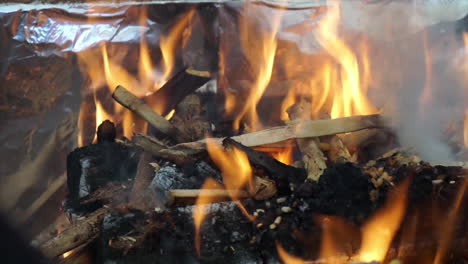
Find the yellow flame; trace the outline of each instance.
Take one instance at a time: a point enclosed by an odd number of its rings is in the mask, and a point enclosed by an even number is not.
[[[173,109],[165,116],[163,117],[167,120],[170,120],[173,116],[175,113],[175,109]]]
[[[74,250],[69,250],[71,251],[68,251],[62,254],[62,258],[64,258],[64,259],[68,257],[72,254]]]
[[[276,246],[277,248],[278,254],[283,263],[288,264],[304,264],[307,262],[298,257],[290,255],[278,242],[276,242]]]
[[[200,235],[201,225],[205,216],[205,212],[207,207],[209,203],[213,201],[213,196],[205,196],[201,195],[197,197],[197,199],[192,214],[194,219],[195,231],[195,245],[198,255],[201,256],[201,242]],[[219,185],[214,179],[208,178],[205,182],[202,187],[203,190],[208,189],[218,189]]]
[[[250,14],[256,14],[254,9],[259,7],[257,3],[245,2],[243,9],[244,16],[242,16],[239,22],[240,26],[240,34],[241,44],[246,58],[252,67],[256,75],[254,82],[250,88],[247,97],[243,99],[245,102],[240,101],[232,95],[227,95],[229,107],[225,107],[228,111],[232,109],[233,99],[237,104],[242,103],[242,108],[234,120],[234,129],[239,129],[241,120],[245,119],[248,126],[254,131],[261,127],[256,108],[271,78],[273,69],[274,60],[276,52],[277,44],[276,36],[278,31],[283,10],[279,10],[275,11],[275,15],[272,19],[271,32],[259,31],[251,20],[258,18]]]
[[[376,261],[380,262],[384,260],[390,245],[396,232],[400,226],[406,210],[407,194],[409,182],[405,180],[401,185],[396,187],[389,195],[388,199],[383,207],[377,211],[378,212],[367,221],[363,228],[363,234],[361,247],[356,257],[357,260],[367,262]]]
[[[438,248],[434,262],[436,264],[446,263],[447,254],[447,250],[448,250],[451,244],[454,230],[456,226],[456,222],[459,215],[460,209],[464,200],[465,193],[468,185],[468,180],[465,178],[462,185],[461,185],[456,197],[455,202],[450,210],[446,223],[442,225],[442,230]]]
[[[336,62],[340,68],[339,71],[339,81],[335,79],[335,84],[333,98],[333,103],[331,109],[331,118],[374,113],[378,110],[368,101],[366,94],[367,88],[362,86],[368,84],[368,80],[362,80],[362,78],[367,78],[370,76],[368,72],[365,75],[361,76],[358,57],[353,52],[346,44],[343,40],[338,37],[338,25],[340,14],[340,3],[331,4],[326,18],[320,23],[318,32],[317,39],[320,44],[326,51]],[[367,56],[362,56],[365,62],[363,64],[365,69],[369,69]]]
[[[134,132],[144,132],[146,128],[146,124],[141,120],[118,104],[111,99],[111,94],[117,85],[121,85],[125,87],[134,94],[140,98],[156,91],[166,82],[173,72],[175,64],[175,57],[176,47],[180,42],[184,29],[186,29],[194,13],[193,9],[182,15],[168,33],[160,37],[160,47],[162,55],[161,62],[162,66],[159,67],[152,62],[150,49],[145,34],[148,27],[147,22],[147,12],[146,8],[142,8],[139,17],[139,23],[141,30],[138,64],[138,70],[135,74],[129,71],[126,67],[128,58],[130,54],[130,46],[126,45],[108,45],[104,43],[97,48],[88,50],[78,53],[78,59],[81,71],[89,77],[90,83],[88,88],[95,93],[99,90],[100,94],[99,100],[110,100],[114,103],[113,108],[104,114],[102,105],[104,103],[96,101],[96,114],[101,116],[106,115],[106,118],[122,123],[124,136],[131,137]],[[159,113],[166,106],[164,101],[151,102],[154,109]],[[84,131],[87,125],[85,120],[80,119],[80,131]],[[109,88],[106,94],[101,89],[106,86]],[[83,145],[83,138],[81,134],[78,141]],[[96,123],[103,118],[96,116]],[[80,115],[83,119],[85,115]],[[112,104],[104,104],[107,106]]]
[[[419,106],[422,114],[424,114],[424,109],[430,102],[432,95],[432,78],[433,80],[432,72],[433,74],[432,58],[431,53],[428,46],[427,34],[426,30],[423,34],[423,47],[425,62],[425,81],[422,93],[420,100],[420,104]]]
[[[280,162],[285,163],[283,164],[291,165],[293,162],[293,147],[292,143],[288,142],[286,146],[281,148],[273,147],[259,147],[253,148],[257,151],[263,152],[266,153]]]
[[[464,125],[464,129],[463,133],[464,139],[464,144],[467,148],[468,146],[468,110],[465,110]]]
[[[223,178],[223,182],[231,199],[235,201],[244,214],[252,221],[253,218],[248,212],[242,204],[238,201],[239,199],[237,190],[240,190],[246,187],[251,194],[255,193],[255,188],[253,180],[252,169],[246,154],[234,147],[229,150],[223,150],[215,141],[208,139],[206,140],[207,150],[211,158],[221,170]]]

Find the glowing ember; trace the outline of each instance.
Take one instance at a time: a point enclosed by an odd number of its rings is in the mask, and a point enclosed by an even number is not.
[[[283,148],[265,147],[258,147],[254,148],[255,150],[269,154],[270,156],[283,163],[289,165],[293,163],[293,144],[288,142],[287,146]]]

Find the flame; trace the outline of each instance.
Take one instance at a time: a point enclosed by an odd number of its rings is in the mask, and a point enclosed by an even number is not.
[[[242,120],[246,121],[248,126],[254,131],[259,129],[261,125],[258,117],[256,108],[272,76],[274,61],[277,45],[276,35],[278,31],[282,14],[284,10],[278,10],[274,12],[270,32],[258,31],[252,20],[257,18],[257,14],[255,9],[259,7],[256,3],[246,2],[243,7],[243,15],[239,21],[240,27],[240,34],[241,44],[246,58],[254,70],[256,76],[246,98],[243,98],[242,107],[240,111],[234,119],[234,129],[238,130]],[[235,95],[227,93],[226,110],[229,115],[233,105],[241,103]]]
[[[253,148],[257,151],[263,152],[268,154],[280,162],[290,166],[293,162],[293,147],[292,143],[288,142],[286,146],[282,148],[270,147],[259,147]]]
[[[465,178],[462,185],[461,185],[456,197],[455,202],[448,215],[447,222],[442,225],[442,230],[438,248],[435,259],[433,263],[436,264],[447,263],[443,260],[445,260],[447,256],[447,251],[451,245],[453,233],[456,226],[456,222],[459,215],[460,208],[462,207],[462,203],[464,200],[465,193],[468,185],[468,180]]]
[[[220,167],[223,178],[223,182],[231,199],[235,201],[244,214],[252,221],[253,218],[239,201],[238,193],[235,190],[240,190],[246,187],[250,194],[256,193],[253,179],[252,169],[246,154],[234,147],[229,150],[224,150],[213,141],[214,140],[206,139],[207,149],[211,159]]]
[[[288,264],[304,264],[307,262],[301,259],[301,258],[290,255],[289,253],[284,250],[278,242],[276,242],[276,246],[277,248],[278,254],[283,263]]]
[[[468,147],[468,110],[465,110],[464,125],[464,129],[463,133],[464,143],[465,147]]]
[[[425,63],[425,80],[423,89],[422,94],[420,100],[420,110],[424,115],[424,108],[428,105],[429,105],[432,98],[432,90],[433,68],[432,64],[433,64],[430,50],[428,46],[428,38],[427,33],[425,30],[423,33],[423,47]]]
[[[331,79],[332,73],[329,68],[324,71],[325,76],[321,78],[325,83],[324,89],[329,89],[328,81],[332,81],[333,83],[333,99],[331,110],[331,117],[333,118],[375,113],[377,110],[369,101],[366,97],[369,80],[365,78],[370,78],[369,69],[370,69],[366,46],[361,47],[361,56],[358,57],[346,44],[343,40],[338,37],[338,25],[340,14],[340,4],[336,2],[336,5],[329,5],[330,9],[324,21],[320,23],[317,35],[316,36],[319,43],[333,59],[339,68],[338,77]],[[361,57],[361,66],[360,68],[359,57]],[[364,67],[364,70],[359,69]]]
[[[68,251],[62,254],[62,258],[64,258],[64,259],[70,256],[74,251],[75,250],[71,250],[69,251]]]
[[[195,229],[195,245],[198,255],[201,256],[201,250],[200,233],[201,225],[205,217],[205,212],[207,207],[209,203],[213,201],[214,197],[200,195],[198,196],[192,213],[194,221]],[[202,187],[203,190],[208,189],[219,189],[219,184],[215,180],[211,178],[207,178]]]
[[[81,71],[89,77],[90,82],[87,89],[94,94],[96,110],[96,123],[100,124],[101,119],[109,119],[122,124],[124,136],[131,137],[134,132],[144,132],[147,124],[125,109],[119,104],[111,99],[111,94],[116,86],[122,85],[138,97],[143,97],[156,91],[163,86],[173,73],[176,60],[175,55],[177,46],[182,39],[183,32],[187,27],[194,13],[193,8],[181,16],[168,32],[160,37],[161,65],[153,64],[150,47],[144,33],[148,30],[147,17],[147,11],[144,6],[140,11],[138,23],[141,29],[140,41],[138,53],[138,68],[135,74],[126,67],[131,50],[129,45],[109,45],[103,42],[99,47],[78,53],[78,60]],[[80,116],[80,127],[79,144],[83,144],[83,132],[88,124],[85,119],[86,114],[81,114],[85,111],[90,111],[82,105]],[[165,106],[164,101],[151,102],[151,108],[160,113]],[[106,101],[114,102],[106,105]],[[106,85],[108,90],[104,92]],[[96,97],[98,91],[100,96]]]
[[[363,234],[361,247],[356,257],[360,261],[367,262],[376,261],[380,262],[384,260],[391,242],[400,225],[406,211],[407,193],[409,185],[409,181],[405,181],[401,185],[396,187],[389,195],[388,199],[383,207],[373,216],[366,223],[363,228]]]

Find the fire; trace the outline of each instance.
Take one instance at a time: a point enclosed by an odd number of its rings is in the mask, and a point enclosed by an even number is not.
[[[71,250],[69,251],[68,251],[63,254],[62,253],[62,258],[66,258],[70,256],[74,251],[75,250]]]
[[[243,7],[244,16],[242,16],[239,22],[240,26],[240,34],[241,44],[246,58],[254,70],[256,77],[252,85],[246,98],[240,99],[246,102],[241,101],[232,94],[227,94],[226,108],[228,115],[233,108],[233,105],[242,103],[242,108],[234,120],[234,127],[237,131],[242,120],[246,121],[249,128],[255,131],[261,127],[256,108],[266,88],[270,81],[272,74],[277,45],[276,35],[278,31],[283,10],[275,11],[276,16],[272,18],[272,24],[270,32],[261,31],[257,31],[252,20],[257,18],[255,12],[258,5],[254,3],[246,2]]]
[[[468,186],[468,180],[465,178],[462,185],[461,185],[456,197],[453,206],[450,210],[448,216],[447,222],[442,226],[441,235],[438,248],[435,259],[433,263],[436,264],[447,263],[444,261],[447,257],[447,252],[452,242],[452,238],[453,234],[459,214],[460,209],[464,200],[465,193]]]
[[[302,260],[302,259],[291,255],[283,249],[279,243],[277,241],[276,243],[277,250],[280,258],[285,264],[306,264],[306,261]]]
[[[385,205],[363,226],[363,234],[361,247],[356,257],[360,261],[368,262],[373,261],[382,261],[384,260],[391,242],[403,219],[406,209],[408,187],[410,182],[406,181],[394,189],[394,191],[390,193]]]
[[[211,197],[207,196],[200,195],[198,196],[192,213],[194,221],[195,229],[195,245],[198,255],[201,256],[201,248],[200,233],[201,225],[205,216],[205,211],[209,203],[212,202]],[[214,179],[208,178],[205,182],[202,187],[203,190],[210,189],[218,189],[219,185]]]
[[[269,147],[261,147],[253,148],[258,151],[267,153],[268,154],[280,162],[281,162],[287,165],[291,165],[293,162],[293,145],[289,142],[286,147],[281,148]]]
[[[146,124],[111,99],[111,94],[116,86],[121,85],[139,97],[143,97],[156,91],[166,82],[173,73],[176,59],[175,56],[177,46],[181,43],[184,31],[187,27],[194,14],[194,9],[190,10],[180,17],[167,33],[161,36],[159,42],[161,53],[161,60],[158,65],[152,62],[151,50],[145,35],[148,28],[147,21],[147,10],[143,6],[139,15],[138,23],[141,29],[141,34],[138,55],[138,65],[136,73],[125,67],[131,51],[128,45],[110,45],[103,43],[98,47],[78,53],[78,61],[82,72],[87,75],[90,81],[87,90],[94,94],[94,98],[96,110],[96,126],[99,125],[101,120],[109,119],[122,124],[124,136],[131,137],[134,132],[143,132],[146,128]],[[86,120],[81,120],[86,117],[80,113],[80,129],[79,142],[83,143],[83,132],[87,124]],[[159,101],[150,103],[155,111],[160,112],[165,106],[165,102]],[[82,107],[81,111],[90,111]],[[99,93],[99,98],[95,95]],[[109,104],[107,101],[114,102]]]
[[[332,100],[330,113],[332,118],[344,117],[355,115],[371,114],[377,112],[376,108],[371,104],[367,97],[367,91],[370,80],[369,65],[369,61],[366,45],[360,45],[360,56],[356,55],[353,51],[338,35],[338,25],[340,14],[340,3],[329,5],[329,10],[326,17],[320,24],[316,37],[319,43],[332,58],[332,62],[325,63],[326,67],[322,72],[323,75],[313,80],[315,84],[322,85],[320,93],[313,93],[318,96],[313,100],[318,102],[314,108],[314,112],[320,111],[322,106],[328,100]],[[313,85],[311,89],[317,89]]]
[[[239,200],[238,193],[233,191],[244,189],[246,186],[249,193],[253,194],[255,186],[251,167],[248,159],[245,153],[235,148],[228,150],[224,150],[209,138],[206,142],[207,146],[207,150],[212,160],[220,167],[223,178],[223,182],[232,200],[237,201]],[[249,219],[253,219],[241,203],[237,202],[238,206]]]
[[[364,225],[361,230],[362,236],[361,246],[357,254],[350,258],[352,261],[361,262],[370,262],[374,261],[381,262],[385,259],[389,248],[394,236],[398,230],[405,214],[409,182],[405,181],[391,192],[384,206],[377,211]],[[349,262],[349,258],[343,253],[346,253],[346,244],[352,242],[354,227],[341,218],[334,216],[320,216],[316,218],[322,226],[323,230],[323,235],[321,243],[320,256],[321,260],[325,260],[325,263],[344,263]],[[284,263],[306,263],[306,261],[290,255],[277,243],[278,254]]]

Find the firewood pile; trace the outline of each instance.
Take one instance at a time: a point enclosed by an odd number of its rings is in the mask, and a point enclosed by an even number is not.
[[[305,113],[308,101],[302,100],[288,109],[290,120],[283,125],[248,133],[233,134],[231,129],[211,123],[206,102],[195,90],[210,79],[208,74],[187,69],[179,73],[151,98],[139,99],[124,87],[116,87],[112,98],[149,123],[148,134],[135,134],[132,139],[116,139],[116,129],[111,121],[104,121],[97,130],[97,143],[73,150],[67,158],[67,181],[69,193],[64,210],[72,222],[62,233],[35,241],[42,252],[56,263],[75,263],[86,254],[99,263],[254,263],[279,263],[278,247],[311,263],[327,263],[318,261],[324,227],[327,217],[341,217],[349,223],[349,236],[342,241],[341,253],[352,257],[359,248],[361,240],[359,229],[374,213],[383,207],[390,196],[407,197],[407,204],[401,227],[388,251],[387,260],[397,258],[415,260],[422,254],[434,254],[441,234],[434,231],[438,225],[446,225],[451,229],[450,255],[454,264],[466,254],[463,237],[467,229],[456,221],[450,221],[450,215],[459,189],[463,189],[465,169],[457,166],[435,166],[423,161],[406,150],[396,148],[370,160],[348,145],[345,137],[358,134],[359,142],[371,142],[377,133],[366,133],[369,129],[387,131],[382,115],[356,116],[334,119],[311,120]],[[251,176],[247,184],[235,185],[243,170],[230,155],[246,156]],[[290,165],[277,161],[267,149],[282,149],[292,146],[294,160]],[[416,217],[428,217],[414,230],[416,239],[408,243],[402,230]],[[146,103],[159,97],[171,100],[159,115]],[[438,209],[438,214],[428,214],[422,211],[428,205]],[[175,108],[175,114],[169,121],[162,117]],[[396,187],[409,183],[407,190]],[[458,219],[466,219],[462,212]],[[179,86],[184,89],[170,89]]]

